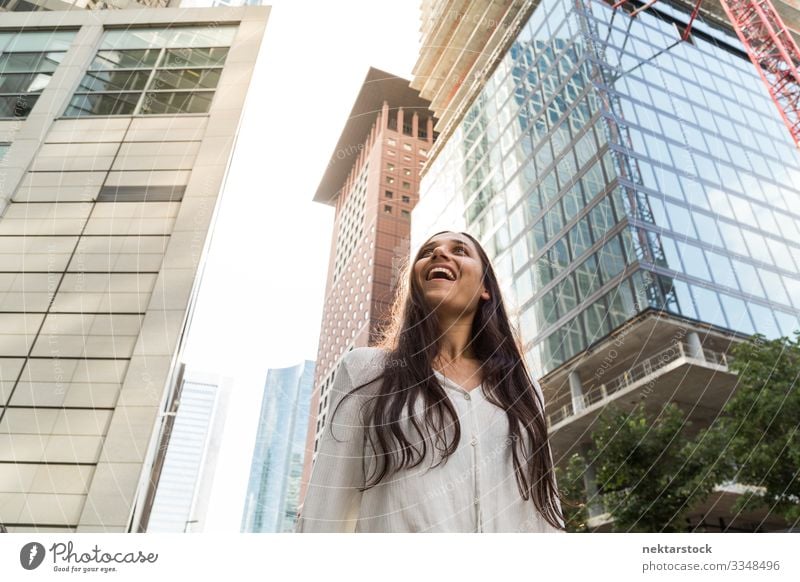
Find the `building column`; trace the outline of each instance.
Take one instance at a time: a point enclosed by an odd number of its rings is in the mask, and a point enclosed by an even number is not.
[[[429,144],[433,144],[433,138],[434,126],[433,121],[431,117],[427,117],[427,140]]]
[[[698,334],[694,330],[687,333],[687,346],[688,344],[687,356],[696,359],[705,360],[702,343],[701,342]]]
[[[382,122],[381,125],[381,129],[388,129],[389,117],[389,105],[388,101],[384,100],[381,111],[381,118]]]
[[[572,402],[573,410],[575,414],[585,409],[585,405],[583,397],[583,388],[581,380],[576,370],[569,373],[569,382]]]
[[[397,110],[397,132],[401,135],[403,135],[404,113],[403,108],[399,107]]]
[[[417,113],[418,112],[413,112],[412,119],[412,135],[415,139],[419,137],[418,133],[419,117]]]

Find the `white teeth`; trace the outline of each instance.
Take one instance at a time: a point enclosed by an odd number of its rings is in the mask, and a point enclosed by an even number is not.
[[[450,269],[442,267],[435,267],[429,271],[428,276],[428,280],[431,280],[432,276],[435,272],[442,272],[446,274],[449,280],[454,281],[456,278],[454,273]]]

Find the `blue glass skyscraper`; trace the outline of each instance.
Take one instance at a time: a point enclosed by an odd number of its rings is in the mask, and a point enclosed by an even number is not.
[[[484,52],[470,66],[467,53],[451,58],[449,76],[461,80],[453,88],[431,54],[442,49],[433,40],[446,23],[433,19],[412,86],[419,86],[441,120],[441,136],[423,173],[420,201],[412,216],[412,249],[441,228],[466,229],[481,240],[494,264],[508,300],[515,306],[528,362],[544,387],[556,463],[584,447],[600,409],[611,402],[628,407],[643,399],[655,410],[671,400],[686,405],[690,417],[701,425],[715,416],[735,382],[725,359],[730,343],[758,331],[771,339],[800,329],[800,217],[795,200],[800,199],[800,156],[767,91],[733,31],[711,13],[696,22],[688,42],[677,42],[689,19],[691,6],[660,2],[634,18],[600,0],[545,0],[496,16],[502,26],[490,30],[468,14],[459,20],[452,38],[484,36]]]
[[[304,458],[314,372],[314,362],[307,361],[294,367],[270,370],[267,375],[242,524],[242,532],[289,532],[293,530],[299,498],[300,487]]]

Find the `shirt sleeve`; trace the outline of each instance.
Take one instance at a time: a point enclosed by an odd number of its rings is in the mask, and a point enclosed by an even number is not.
[[[358,392],[350,396],[335,410],[342,397],[354,387],[346,362],[347,358],[343,358],[336,373],[334,382],[331,388],[331,399],[326,425],[320,438],[317,456],[312,469],[308,487],[295,527],[295,533],[332,532],[354,532],[359,515],[362,493],[356,488],[364,486],[363,459],[363,429],[360,413],[363,396]]]

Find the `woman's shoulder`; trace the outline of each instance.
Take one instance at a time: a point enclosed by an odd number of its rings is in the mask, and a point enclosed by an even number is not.
[[[374,364],[378,364],[383,367],[389,352],[383,348],[375,347],[357,347],[344,354],[341,361],[352,371]]]
[[[357,347],[345,354],[342,359],[342,365],[346,367],[348,373],[355,384],[361,384],[373,380],[382,374],[386,364],[386,360],[389,352],[383,348],[373,347]]]

